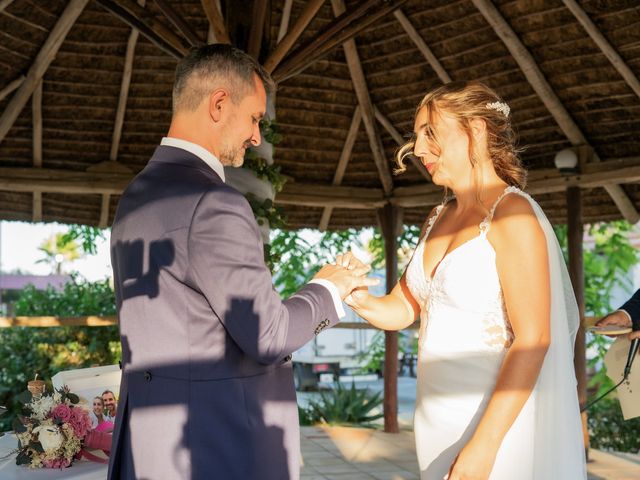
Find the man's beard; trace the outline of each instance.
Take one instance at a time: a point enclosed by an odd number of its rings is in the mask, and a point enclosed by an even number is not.
[[[239,167],[243,165],[244,161],[244,156],[246,149],[246,147],[235,148],[226,146],[221,149],[220,156],[220,160],[222,164],[226,166]]]

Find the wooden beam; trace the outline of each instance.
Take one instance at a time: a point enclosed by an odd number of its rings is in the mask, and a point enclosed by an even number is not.
[[[71,326],[102,326],[117,325],[117,316],[90,316],[68,317],[46,316],[18,316],[16,317],[0,317],[0,328],[17,327],[48,327]]]
[[[267,8],[267,0],[253,0],[253,4],[252,17],[247,49],[247,53],[256,59],[259,58],[262,42],[265,19]]]
[[[373,209],[380,208],[388,202],[381,189],[337,186],[324,186],[287,182],[284,187],[283,191],[277,194],[275,200],[275,204],[306,206],[320,208],[328,206],[335,208],[360,209]]]
[[[34,168],[42,168],[42,132],[43,126],[42,121],[42,105],[43,83],[42,78],[38,83],[32,97],[32,112],[33,134],[33,164]],[[42,221],[42,192],[33,192],[32,221],[37,222]]]
[[[393,181],[382,143],[377,131],[373,106],[364,74],[356,47],[355,40],[351,39],[344,42],[343,47],[351,77],[359,104],[362,111],[362,116],[372,152],[374,161],[378,171],[383,190],[386,195],[391,195],[393,188]],[[332,5],[335,16],[338,17],[346,11],[345,7],[344,0],[331,0]]]
[[[610,62],[623,78],[636,95],[640,97],[640,82],[636,76],[615,49],[604,36],[586,13],[575,0],[563,0],[564,5],[569,9]]]
[[[110,200],[111,196],[108,194],[103,194],[101,200],[101,211],[99,220],[98,227],[103,229],[108,227],[108,223],[110,210]]]
[[[273,72],[274,79],[279,82],[283,81],[299,73],[316,61],[324,56],[335,47],[354,37],[380,19],[384,17],[407,2],[409,0],[367,0],[350,11],[343,14],[322,30],[317,36],[295,51]]]
[[[383,398],[384,430],[388,433],[399,433],[398,418],[398,390],[397,386],[398,368],[398,331],[385,331],[384,393]],[[386,293],[389,294],[397,282],[398,278],[398,232],[402,224],[402,211],[394,206],[388,204],[377,211],[378,222],[384,239],[386,280]]]
[[[293,0],[285,0],[283,8],[282,16],[278,33],[277,38],[277,45],[282,40],[287,33],[290,19]]]
[[[568,268],[580,316],[580,324],[576,336],[574,350],[574,366],[576,377],[579,403],[581,408],[587,403],[587,384],[586,343],[584,322],[585,312],[584,279],[583,251],[584,233],[582,199],[582,190],[577,187],[569,187],[566,193],[567,215],[567,238],[569,258]],[[583,439],[586,457],[588,459],[589,437],[587,425],[587,412],[582,412]]]
[[[27,102],[37,87],[38,83],[55,57],[61,45],[69,31],[87,4],[89,0],[70,0],[51,31],[20,87],[11,99],[0,118],[0,143],[2,142]]]
[[[4,11],[10,4],[14,2],[14,0],[1,0],[0,3],[0,13]]]
[[[332,183],[334,185],[341,185],[347,165],[351,157],[352,151],[362,119],[361,109],[358,105],[354,112],[350,126],[338,163]],[[321,232],[327,229],[333,209],[333,207],[328,206],[324,208],[318,228]]]
[[[215,0],[201,0],[202,5],[205,13],[213,30],[215,38],[218,43],[231,44],[230,40],[220,8],[219,3]]]
[[[402,136],[395,128],[389,119],[381,113],[379,109],[374,105],[374,110],[375,116],[378,121],[392,137],[396,143],[400,146],[404,145],[406,142]],[[426,169],[419,159],[412,155],[409,158],[420,174],[431,183],[431,178]]]
[[[443,83],[450,83],[451,79],[448,73],[441,64],[410,21],[402,11],[400,8],[394,12],[394,15],[406,32],[410,38],[426,59],[435,72]]]
[[[188,49],[183,43],[182,38],[175,34],[172,28],[166,25],[133,0],[96,0],[101,6],[118,18],[130,26],[136,29],[159,48],[175,58],[180,59],[187,53]]]
[[[270,73],[272,73],[292,47],[322,6],[325,0],[308,0],[302,13],[294,25],[278,43],[276,47],[266,60],[264,64],[265,69]],[[281,32],[283,27],[281,23]]]
[[[115,119],[109,158],[112,161],[116,161],[121,137],[129,91],[132,74],[135,51],[136,44],[139,36],[139,31],[133,27],[130,33],[128,40],[123,73],[118,103],[116,111],[116,115]]]
[[[472,0],[476,7],[501,39],[521,69],[525,77],[558,124],[573,146],[590,144],[553,90],[530,53],[523,44],[513,30],[490,0]],[[605,188],[623,215],[629,222],[634,224],[640,220],[640,214],[622,188],[618,185],[609,185]],[[595,155],[594,160],[600,160]]]
[[[20,75],[19,77],[12,81],[1,90],[0,91],[0,102],[7,96],[15,90],[19,88],[25,79],[25,75]]]
[[[404,207],[414,207],[434,205],[441,201],[443,193],[442,188],[432,184],[395,188],[392,197],[386,197],[381,189],[300,183],[293,181],[285,184],[283,191],[276,196],[275,203],[299,205],[321,208],[328,206],[339,208],[373,209],[379,208],[388,202]],[[57,169],[0,167],[0,191],[25,192],[42,192],[72,194],[103,194],[120,195],[133,177],[132,173],[123,171],[127,167],[115,162],[104,162],[87,172],[72,171]],[[568,187],[597,188],[613,183],[640,183],[640,157],[630,157],[585,165],[583,173],[564,176],[554,169],[536,170],[530,172],[527,191],[534,195],[565,191]],[[105,169],[108,163],[113,164],[114,169]]]
[[[196,33],[188,22],[165,0],[154,0],[158,7],[165,16],[184,37],[188,41],[191,46],[199,46],[203,44],[202,40]]]

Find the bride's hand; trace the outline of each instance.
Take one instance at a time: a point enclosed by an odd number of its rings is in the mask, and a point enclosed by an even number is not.
[[[347,251],[346,253],[337,255],[334,265],[341,266],[349,270],[360,269],[366,269],[366,272],[370,271],[371,269],[370,265],[366,264],[353,255],[351,251]]]
[[[449,471],[448,475],[444,477],[444,480],[486,480],[488,479],[494,464],[497,451],[482,445],[477,446],[470,442],[462,449],[454,461]]]
[[[351,292],[347,297],[345,297],[344,301],[347,305],[353,309],[356,309],[361,306],[364,301],[368,295],[368,287],[358,287]]]

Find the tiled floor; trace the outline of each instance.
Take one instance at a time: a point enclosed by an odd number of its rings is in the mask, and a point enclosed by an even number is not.
[[[302,427],[301,434],[302,464],[301,480],[420,480],[414,445],[413,432],[404,431],[399,434],[388,434],[378,430],[347,427]],[[590,480],[640,480],[640,463],[598,451],[591,451],[588,467]]]

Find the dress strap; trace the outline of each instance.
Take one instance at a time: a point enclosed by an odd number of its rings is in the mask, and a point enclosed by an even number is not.
[[[494,203],[488,214],[483,221],[479,225],[480,232],[485,235],[488,233],[490,226],[492,220],[496,209],[501,200],[509,193],[515,193],[522,194],[523,192],[515,186],[507,186],[504,190]]]
[[[426,222],[426,227],[423,235],[422,236],[421,241],[425,241],[433,227],[436,221],[440,215],[445,206],[455,197],[449,196],[444,199],[441,204],[436,207],[434,214],[430,216]]]

